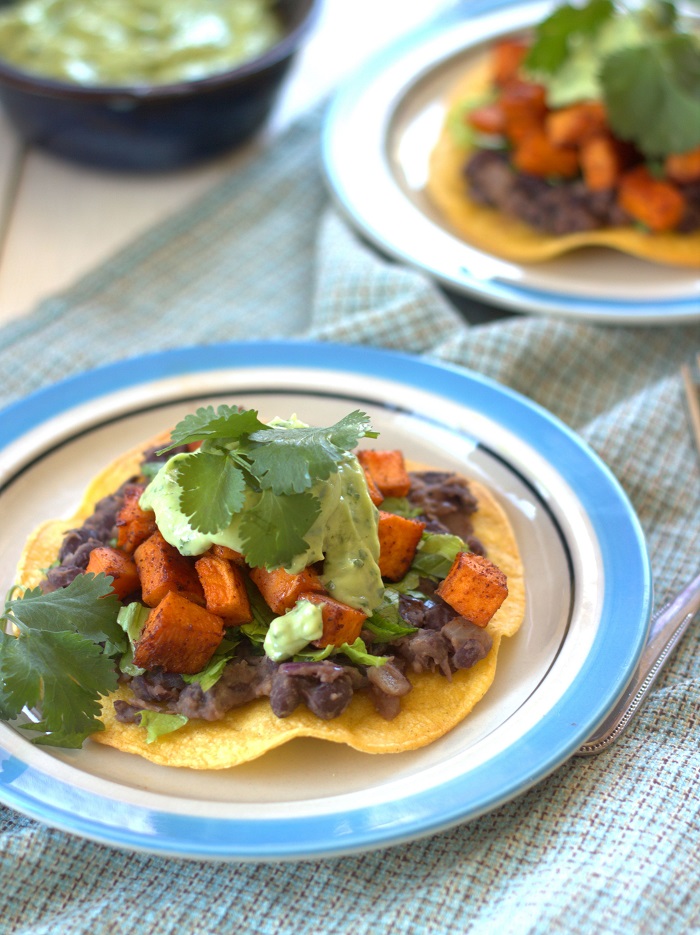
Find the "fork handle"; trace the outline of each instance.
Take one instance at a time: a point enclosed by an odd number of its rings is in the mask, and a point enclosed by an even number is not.
[[[637,669],[632,679],[620,699],[597,729],[574,754],[578,756],[590,756],[604,751],[621,736],[642,704],[657,678],[700,607],[700,575],[697,575],[674,599],[659,610],[652,619],[649,635]]]

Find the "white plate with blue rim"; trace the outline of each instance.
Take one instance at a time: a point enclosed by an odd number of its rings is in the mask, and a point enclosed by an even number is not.
[[[425,194],[430,154],[446,117],[449,97],[460,76],[501,36],[521,32],[539,22],[554,6],[541,0],[505,3],[501,0],[474,0],[468,4],[458,4],[446,14],[382,52],[359,70],[338,92],[326,116],[323,137],[323,161],[328,185],[339,207],[363,236],[387,255],[422,270],[449,289],[508,310],[613,324],[650,325],[695,321],[700,317],[700,270],[650,263],[610,249],[590,247],[538,264],[511,263],[476,248],[457,235]]]
[[[43,823],[111,846],[185,858],[257,861],[329,857],[393,845],[450,828],[505,803],[541,781],[575,752],[620,696],[638,661],[647,634],[651,604],[650,568],[641,527],[623,491],[601,460],[566,426],[527,399],[471,371],[380,350],[299,342],[253,342],[164,351],[85,373],[23,399],[0,413],[0,513],[0,586],[8,591],[25,537],[44,519],[71,516],[90,478],[123,451],[150,438],[201,404],[233,403],[259,409],[263,418],[295,412],[312,424],[329,424],[357,407],[369,413],[384,447],[399,447],[411,458],[488,483],[510,517],[524,559],[527,607],[522,630],[502,646],[494,685],[468,718],[441,739],[424,748],[400,754],[373,756],[320,740],[295,740],[247,765],[221,771],[182,770],[159,766],[88,740],[79,751],[35,746],[8,724],[0,724],[0,802]]]

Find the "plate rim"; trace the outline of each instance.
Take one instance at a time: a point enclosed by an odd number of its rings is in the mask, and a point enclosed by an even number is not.
[[[326,185],[335,204],[350,222],[377,248],[393,258],[428,274],[441,285],[494,306],[511,311],[541,315],[547,314],[569,319],[614,324],[670,325],[697,320],[700,316],[700,294],[690,294],[667,299],[621,298],[590,298],[576,294],[538,288],[492,277],[480,277],[462,267],[459,274],[420,257],[374,224],[356,205],[346,183],[347,176],[339,167],[335,154],[335,138],[359,101],[372,92],[373,82],[419,50],[455,29],[473,27],[495,15],[504,15],[507,11],[552,6],[551,0],[482,0],[470,5],[468,11],[463,5],[445,11],[420,30],[413,31],[369,59],[332,97],[324,117],[321,134],[321,160]],[[395,90],[395,97],[383,117],[385,134],[412,87],[413,82]],[[446,244],[458,248],[468,244],[456,235],[437,225],[415,206],[415,215],[424,217],[428,227],[435,227]],[[470,248],[486,259],[520,268],[523,264],[502,260],[474,247]],[[440,67],[442,59],[426,63],[419,79]],[[383,136],[378,160],[388,165]],[[402,201],[409,203],[396,184],[395,189]],[[673,275],[674,267],[668,267],[669,275]]]
[[[573,462],[564,474],[592,471],[606,493],[605,511],[614,504],[625,524],[624,540],[635,552],[625,556],[625,567],[639,586],[631,598],[625,589],[624,600],[611,582],[588,659],[557,707],[514,744],[530,755],[539,750],[535,767],[520,767],[517,776],[500,776],[496,787],[488,776],[495,764],[516,755],[513,745],[469,774],[469,802],[465,804],[463,775],[442,786],[438,812],[421,809],[390,824],[371,806],[362,805],[341,814],[353,817],[354,833],[339,833],[339,815],[333,813],[307,818],[242,821],[225,819],[226,835],[207,818],[150,812],[152,830],[141,834],[113,822],[80,816],[56,803],[64,795],[70,800],[77,790],[60,782],[36,783],[34,795],[11,786],[17,770],[31,769],[0,746],[0,801],[51,826],[104,844],[157,854],[197,859],[240,860],[289,860],[332,857],[391,846],[441,831],[475,818],[531,788],[569,758],[624,689],[642,651],[651,612],[651,571],[642,527],[622,487],[598,455],[563,422],[531,400],[485,376],[461,367],[380,349],[300,340],[235,342],[160,351],[86,371],[39,390],[0,411],[0,428],[6,440],[20,437],[52,416],[116,391],[167,378],[222,369],[286,368],[342,371],[383,377],[463,404],[466,389],[470,407],[499,404],[500,424],[515,430],[525,417],[537,424],[546,451],[553,456],[564,446]],[[624,660],[616,658],[616,681],[607,685],[603,707],[581,718],[590,690],[586,679],[600,680],[600,673],[593,670],[603,648],[604,621],[623,611],[630,615],[630,599],[636,628],[633,643],[626,646]],[[603,540],[603,561],[606,575],[615,556]],[[552,745],[551,729],[558,718],[565,736]],[[240,832],[255,827],[254,844],[242,840]],[[615,549],[619,549],[620,529],[616,530]],[[88,800],[95,794],[83,792]]]

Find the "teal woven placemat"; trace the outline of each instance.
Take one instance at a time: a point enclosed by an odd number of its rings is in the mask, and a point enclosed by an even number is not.
[[[647,534],[658,602],[699,569],[700,473],[684,412],[678,365],[700,345],[700,327],[614,328],[519,316],[471,327],[423,275],[377,257],[331,208],[320,176],[317,115],[298,125],[257,161],[235,173],[193,207],[154,230],[71,289],[0,332],[0,402],[5,403],[67,375],[144,352],[186,344],[294,336],[395,348],[470,367],[532,397],[577,430],[611,467],[632,500]],[[607,933],[700,931],[698,876],[700,741],[700,630],[692,628],[630,732],[607,754],[587,760],[575,759],[516,800],[467,825],[389,851],[327,861],[277,865],[228,865],[179,861],[117,851],[52,830],[0,807],[0,933],[196,933],[201,932],[310,933]]]

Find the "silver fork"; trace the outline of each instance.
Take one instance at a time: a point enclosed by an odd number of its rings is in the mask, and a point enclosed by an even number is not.
[[[624,732],[649,693],[663,667],[672,654],[700,607],[700,575],[698,575],[672,600],[658,611],[652,618],[648,639],[635,674],[617,703],[599,727],[576,752],[576,756],[591,756],[607,750]],[[698,397],[698,389],[688,365],[683,365],[681,369],[688,408],[689,418],[693,431],[697,448],[700,453],[700,401]],[[696,362],[700,367],[700,354]]]

